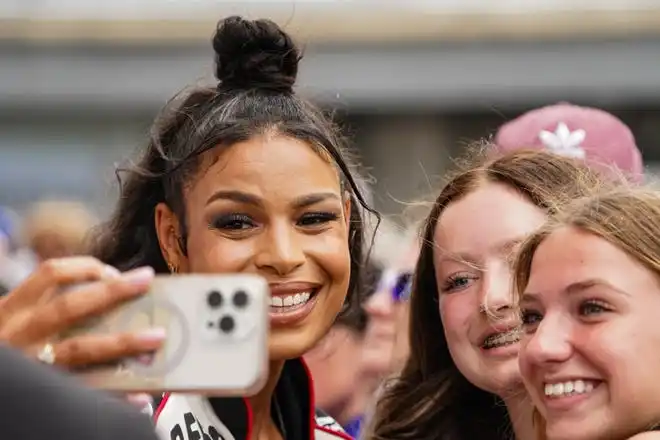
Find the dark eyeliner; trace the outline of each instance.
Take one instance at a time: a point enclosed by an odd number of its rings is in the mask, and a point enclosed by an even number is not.
[[[254,222],[251,217],[245,214],[235,213],[229,214],[214,216],[209,226],[215,229],[229,229],[231,230],[248,229],[244,227],[241,227],[245,225],[253,226]]]
[[[305,223],[305,221],[313,221],[313,223],[303,224],[307,226],[322,224],[338,220],[340,215],[332,212],[321,212],[312,212],[303,214],[299,219],[299,223]]]

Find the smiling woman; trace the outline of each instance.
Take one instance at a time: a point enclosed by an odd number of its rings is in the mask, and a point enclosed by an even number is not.
[[[541,151],[517,151],[500,156],[492,154],[492,145],[485,155],[478,155],[475,161],[469,162],[441,190],[425,223],[422,245],[414,276],[410,305],[410,356],[400,376],[393,379],[377,406],[372,440],[475,439],[488,440],[533,439],[532,412],[520,378],[517,360],[520,332],[511,289],[513,285],[512,258],[521,242],[543,224],[547,216],[567,199],[586,193],[598,184],[599,178],[576,160]]]
[[[327,331],[343,303],[348,288],[350,259],[348,243],[350,200],[343,191],[336,167],[307,143],[274,131],[266,136],[257,135],[252,139],[236,143],[227,151],[209,151],[210,163],[183,192],[186,199],[187,247],[185,255],[179,246],[181,222],[166,203],[158,204],[155,210],[156,227],[162,248],[168,262],[180,272],[213,273],[255,272],[265,276],[271,285],[272,298],[270,347],[272,359],[289,359],[307,351]]]
[[[166,395],[156,415],[158,431],[166,438],[184,438],[184,431],[192,433],[190,438],[230,438],[306,439],[340,435],[327,430],[315,419],[310,378],[300,357],[324,336],[341,310],[357,304],[363,241],[361,212],[370,211],[355,184],[337,131],[324,115],[293,92],[300,56],[289,36],[269,20],[248,21],[234,16],[221,21],[212,42],[216,54],[218,87],[195,89],[180,102],[175,101],[154,126],[153,135],[137,166],[125,171],[121,196],[112,219],[101,229],[95,252],[101,260],[123,270],[148,264],[160,272],[203,273],[250,273],[264,276],[271,288],[269,353],[270,377],[262,392],[248,399],[203,398],[198,396]]]
[[[624,440],[660,425],[660,388],[656,377],[660,366],[660,327],[657,323],[657,312],[660,308],[660,193],[643,189],[621,189],[576,201],[551,220],[522,246],[515,268],[517,291],[522,292],[520,303],[524,329],[519,356],[520,370],[531,398],[545,420],[547,438],[551,440]],[[655,433],[633,438],[657,438]]]

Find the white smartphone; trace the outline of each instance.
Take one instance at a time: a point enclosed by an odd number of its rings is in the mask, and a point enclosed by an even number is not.
[[[101,389],[126,393],[143,392],[154,394],[174,392],[224,396],[249,396],[257,393],[265,383],[268,373],[269,288],[264,279],[255,275],[230,274],[226,275],[157,275],[148,293],[137,299],[126,303],[104,316],[95,319],[67,332],[67,337],[84,334],[138,332],[159,326],[166,330],[168,336],[161,349],[152,354],[101,365],[92,365],[73,371],[89,385]]]

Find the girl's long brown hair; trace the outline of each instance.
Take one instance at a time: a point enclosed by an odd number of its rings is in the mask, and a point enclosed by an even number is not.
[[[438,220],[446,207],[486,183],[499,183],[517,190],[533,204],[552,214],[565,201],[587,193],[599,183],[597,176],[583,166],[581,161],[539,151],[519,151],[493,158],[481,153],[464,162],[459,171],[444,187],[435,201],[423,227],[423,241],[415,273],[410,308],[410,342],[411,354],[400,375],[386,384],[381,398],[377,404],[374,419],[367,437],[374,440],[500,440],[513,438],[508,412],[500,398],[473,385],[458,371],[449,352],[438,307],[437,286],[433,260],[434,234]]]

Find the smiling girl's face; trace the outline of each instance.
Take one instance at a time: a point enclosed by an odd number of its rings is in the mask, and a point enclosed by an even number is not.
[[[435,231],[435,243],[434,260],[440,313],[449,350],[453,360],[460,372],[477,387],[496,394],[500,394],[521,383],[517,360],[518,345],[517,316],[512,309],[512,256],[519,243],[545,221],[544,211],[537,207],[516,191],[501,183],[483,183],[460,199],[448,205],[439,218]]]
[[[549,440],[577,440],[626,439],[636,432],[660,421],[660,326],[658,319],[660,308],[660,284],[656,275],[626,253],[603,238],[571,227],[562,227],[543,240],[534,253],[528,282],[520,301],[524,325],[519,358],[521,372],[533,402],[545,418]]]

